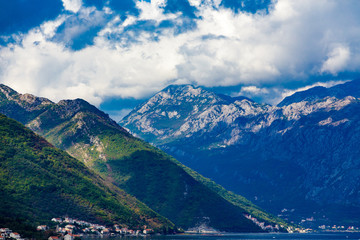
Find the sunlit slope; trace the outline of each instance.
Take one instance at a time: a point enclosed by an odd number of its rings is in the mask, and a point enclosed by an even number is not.
[[[116,223],[125,226],[131,227],[148,225],[159,230],[174,228],[173,224],[163,217],[157,214],[146,206],[117,187],[109,183],[88,168],[81,162],[70,156],[65,152],[54,147],[43,138],[37,135],[16,121],[0,115],[0,195],[0,218],[19,219],[32,225],[50,222],[50,218],[67,216],[100,223],[111,224]]]

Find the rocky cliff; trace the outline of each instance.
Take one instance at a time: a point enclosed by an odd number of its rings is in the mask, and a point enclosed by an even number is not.
[[[227,97],[190,85],[170,86],[139,106],[120,122],[133,133],[155,144],[177,158],[183,163],[237,193],[241,193],[262,207],[272,212],[297,221],[314,216],[319,222],[347,222],[359,223],[360,218],[352,212],[360,210],[360,131],[360,82],[356,80],[329,88],[318,87],[297,93],[285,99],[277,106],[257,103],[249,99]]]

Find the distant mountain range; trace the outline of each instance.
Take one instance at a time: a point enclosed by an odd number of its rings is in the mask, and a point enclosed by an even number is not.
[[[179,227],[186,229],[203,224],[221,231],[250,232],[264,231],[259,227],[243,215],[250,214],[267,224],[287,226],[287,222],[268,214],[244,198],[226,190],[220,186],[183,165],[173,158],[147,143],[134,137],[112,120],[104,113],[83,100],[64,100],[57,103],[28,94],[20,94],[5,85],[0,85],[0,112],[19,121],[32,130],[44,137],[55,146],[67,151],[72,156],[80,160],[93,171],[101,176],[106,183],[115,185],[138,199],[156,212],[167,218]],[[170,223],[163,223],[164,228],[172,228]]]
[[[360,197],[360,80],[354,80],[331,88],[317,87],[302,92],[298,92],[286,98],[277,106],[257,103],[247,98],[232,98],[189,85],[179,85],[169,86],[136,108],[119,123],[134,134],[154,144],[175,157],[183,163],[235,193],[240,193],[268,211],[298,222],[307,220],[319,225],[325,223],[360,224]]]

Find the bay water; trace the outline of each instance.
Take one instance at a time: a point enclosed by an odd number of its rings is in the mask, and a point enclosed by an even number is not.
[[[203,234],[191,235],[184,234],[178,235],[155,235],[139,237],[128,236],[103,238],[93,237],[86,237],[82,239],[89,240],[109,240],[113,239],[114,240],[118,239],[127,240],[278,240],[276,239],[285,240],[323,240],[327,239],[332,240],[360,240],[360,233],[347,233],[318,233],[296,234],[283,234],[285,233],[273,234],[268,233],[260,234],[219,234],[201,235]]]

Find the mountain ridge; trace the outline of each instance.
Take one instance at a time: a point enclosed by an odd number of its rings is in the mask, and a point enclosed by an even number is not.
[[[133,111],[120,122],[127,129],[173,155],[183,163],[219,183],[231,191],[244,193],[247,198],[254,199],[256,204],[272,212],[283,216],[282,209],[294,209],[299,212],[296,221],[308,218],[315,212],[318,219],[324,223],[330,219],[335,219],[336,208],[351,209],[359,209],[359,185],[354,181],[357,177],[350,166],[360,170],[356,136],[360,135],[357,131],[359,122],[357,114],[360,94],[358,80],[326,89],[319,87],[295,94],[286,98],[278,107],[246,100],[224,103],[207,97],[216,94],[202,89],[197,91],[206,93],[197,97],[186,92],[184,86],[179,87],[177,94],[170,94],[167,89],[162,90]],[[344,216],[343,222],[348,220],[345,212],[338,214]],[[170,117],[169,112],[174,116],[181,115],[177,118]],[[209,103],[205,106],[198,107],[203,103]],[[356,222],[360,222],[360,219],[352,218]],[[167,121],[167,125],[158,124]],[[201,109],[196,113],[194,109]],[[300,201],[304,201],[303,208]],[[341,140],[350,145],[344,144]]]
[[[45,140],[14,120],[0,114],[0,133],[1,137],[0,156],[0,187],[1,191],[0,206],[0,219],[12,224],[12,221],[16,222],[14,230],[24,230],[15,228],[20,224],[26,224],[35,228],[37,225],[50,223],[53,217],[69,216],[103,224],[116,223],[126,227],[131,227],[147,225],[157,230],[164,228],[174,229],[173,223],[156,213],[145,205],[123,191],[109,183],[87,168],[84,164],[73,158],[66,153],[56,148]]]
[[[99,174],[105,179],[133,195],[157,212],[167,217],[177,225],[186,229],[197,225],[210,217],[210,226],[223,231],[248,231],[255,232],[262,231],[259,227],[243,216],[248,211],[220,196],[206,185],[208,181],[200,175],[195,178],[195,172],[186,168],[174,159],[141,140],[132,137],[128,132],[118,125],[104,113],[98,114],[99,110],[89,111],[88,103],[78,100],[69,100],[47,106],[47,110],[24,122],[27,126],[48,139],[52,144],[65,150],[73,156],[81,160],[89,167]],[[260,212],[265,216],[265,221],[274,224],[281,222],[283,226],[288,226],[285,222],[276,220],[252,205],[253,213]],[[23,119],[8,107],[0,107],[0,110],[16,118]],[[66,109],[70,103],[76,105],[70,109]],[[214,211],[212,206],[217,206],[221,211]],[[83,108],[77,104],[86,104]]]
[[[325,98],[326,97],[334,97],[338,99],[344,98],[348,96],[352,96],[358,98],[360,97],[359,92],[360,94],[360,79],[356,79],[351,81],[347,81],[344,83],[333,86],[328,88],[320,86],[314,87],[307,90],[294,93],[294,94],[283,99],[277,106],[281,107],[302,101],[306,101],[310,102]]]

